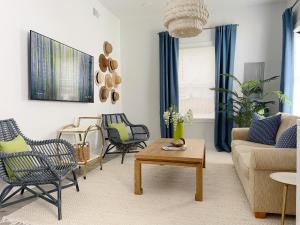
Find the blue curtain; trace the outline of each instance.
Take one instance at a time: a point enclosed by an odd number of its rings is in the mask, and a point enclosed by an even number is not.
[[[226,25],[222,26],[216,27],[215,42],[216,72],[216,87],[220,88],[224,88],[232,90],[233,82],[232,78],[221,76],[223,74],[233,74],[234,68],[235,49],[236,43],[236,35],[237,25]],[[233,121],[230,119],[231,113],[225,112],[220,112],[220,105],[227,104],[231,95],[222,93],[216,93],[215,98],[215,145],[217,150],[230,152],[231,150],[230,146],[231,142],[231,133],[233,126]]]
[[[167,109],[173,105],[178,108],[179,104],[178,71],[178,66],[179,44],[179,40],[170,36],[168,32],[160,32],[159,35],[160,60],[160,119],[161,133],[161,137],[168,138],[173,136],[173,131],[171,128],[167,128],[163,118],[163,114]]]
[[[284,94],[288,96],[291,101],[293,100],[294,68],[294,51],[293,53],[294,45],[294,36],[293,29],[294,31],[293,20],[293,15],[292,8],[289,8],[284,11],[282,18],[283,22],[283,28],[282,59],[281,80],[280,89]],[[280,111],[283,112],[292,113],[292,104],[280,104]]]

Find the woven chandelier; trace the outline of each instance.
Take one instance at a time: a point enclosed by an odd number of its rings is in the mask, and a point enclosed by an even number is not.
[[[202,31],[204,26],[207,22],[209,15],[207,8],[203,0],[169,0],[165,13],[164,20],[164,25],[167,29],[170,35],[174,37],[180,38],[193,37],[199,35]]]

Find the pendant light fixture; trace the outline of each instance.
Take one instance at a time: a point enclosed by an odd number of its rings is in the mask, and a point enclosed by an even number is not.
[[[193,37],[199,35],[202,31],[204,26],[207,22],[209,15],[207,8],[203,0],[170,0],[167,4],[164,19],[164,25],[167,29],[170,35],[174,37],[180,38]]]

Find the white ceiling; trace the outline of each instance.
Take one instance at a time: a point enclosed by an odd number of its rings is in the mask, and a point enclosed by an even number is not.
[[[114,14],[120,18],[128,16],[158,16],[162,15],[163,11],[168,0],[98,0]],[[205,2],[208,6],[209,10],[220,8],[226,9],[227,6],[229,8],[234,7],[246,7],[252,5],[264,4],[282,2],[288,2],[288,0],[205,0]]]

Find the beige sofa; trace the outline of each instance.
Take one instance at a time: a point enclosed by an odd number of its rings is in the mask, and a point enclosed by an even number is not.
[[[243,186],[251,208],[257,218],[265,218],[267,213],[281,213],[283,185],[271,180],[270,175],[271,173],[279,171],[296,171],[296,149],[278,149],[273,146],[260,144],[247,141],[249,128],[234,128],[232,132],[232,156],[234,165],[237,173]],[[295,187],[290,187],[288,191],[286,214],[295,215],[296,213],[296,194]],[[298,117],[284,114],[282,116],[282,120],[276,139],[278,139],[284,130],[292,125],[296,124]]]

